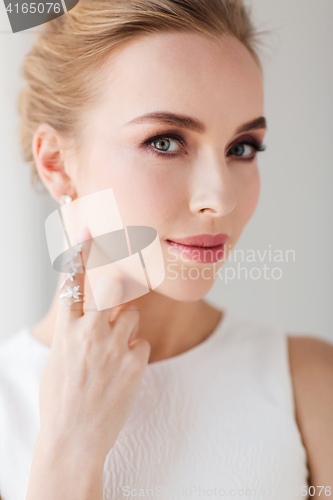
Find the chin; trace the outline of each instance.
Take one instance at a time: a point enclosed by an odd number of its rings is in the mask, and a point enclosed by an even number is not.
[[[215,272],[213,266],[204,265],[198,266],[193,265],[191,266],[177,266],[166,268],[166,275],[164,281],[153,291],[161,294],[178,301],[188,302],[200,300],[209,292],[213,285],[215,280],[215,274],[221,265],[215,268]]]

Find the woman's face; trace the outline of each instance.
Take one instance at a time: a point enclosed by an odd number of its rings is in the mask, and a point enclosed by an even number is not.
[[[163,251],[166,274],[165,280],[155,291],[181,301],[196,300],[204,296],[213,284],[216,273],[236,243],[255,209],[258,201],[260,184],[255,147],[251,143],[261,145],[266,130],[263,118],[263,89],[261,73],[250,53],[237,39],[228,35],[220,45],[201,35],[189,33],[167,33],[146,36],[131,43],[112,56],[99,75],[99,83],[102,87],[101,103],[85,116],[85,126],[77,167],[81,173],[76,185],[78,197],[109,188],[113,190],[124,225],[138,225],[151,226],[157,230]],[[182,238],[198,235],[219,235],[229,235],[222,251],[203,252],[196,248],[173,244]],[[241,127],[257,119],[257,123],[241,132]],[[211,245],[215,243],[204,237],[203,245]]]

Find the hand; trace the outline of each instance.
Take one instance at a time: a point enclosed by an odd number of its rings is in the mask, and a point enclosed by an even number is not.
[[[149,341],[135,338],[138,330],[139,315],[136,309],[129,307],[122,307],[117,315],[111,309],[83,312],[83,302],[78,302],[71,305],[69,310],[59,308],[51,349],[42,373],[40,385],[40,414],[42,435],[51,435],[53,439],[69,439],[71,443],[76,442],[79,450],[93,451],[104,459],[113,446],[132,408],[148,362],[150,351]],[[119,293],[120,283],[102,279],[99,284],[99,293],[115,294]],[[79,285],[79,292],[84,293],[85,268],[82,264],[83,272],[75,274],[74,282],[68,282],[73,287]],[[86,228],[87,232],[78,242],[91,239],[91,235]],[[86,259],[91,248],[87,245],[88,250]],[[81,251],[79,255],[84,265]]]

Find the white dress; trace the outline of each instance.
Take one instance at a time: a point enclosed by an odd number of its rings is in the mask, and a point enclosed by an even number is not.
[[[177,356],[148,364],[135,404],[104,464],[104,500],[116,500],[130,497],[172,499],[213,498],[294,500],[307,485],[308,476],[307,457],[296,422],[292,383],[288,358],[287,334],[283,329],[244,318],[227,309],[221,322],[208,338],[193,348]],[[40,376],[50,349],[32,335],[27,327],[23,328],[0,343],[0,492],[3,500],[25,500],[33,451],[40,423],[38,398]]]

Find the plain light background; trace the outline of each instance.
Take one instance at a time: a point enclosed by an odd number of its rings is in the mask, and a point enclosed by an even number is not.
[[[272,34],[264,36],[263,58],[268,130],[265,141],[267,152],[259,154],[259,167],[261,175],[261,193],[258,207],[237,245],[237,249],[260,251],[261,255],[269,250],[295,250],[295,261],[281,263],[257,258],[256,262],[240,262],[241,267],[246,267],[256,277],[262,272],[260,279],[245,279],[245,270],[237,280],[237,263],[226,262],[207,298],[216,305],[233,309],[240,314],[268,324],[278,324],[294,334],[314,335],[333,341],[333,295],[332,291],[333,271],[332,255],[333,201],[332,193],[333,181],[332,167],[333,163],[333,60],[332,56],[333,42],[333,0],[249,0],[257,27],[270,30]],[[30,168],[22,160],[19,147],[17,101],[21,81],[19,71],[23,56],[30,49],[36,29],[12,35],[2,1],[0,7],[0,122],[1,174],[0,193],[1,222],[0,339],[8,337],[24,325],[31,326],[45,314],[55,291],[58,275],[51,267],[46,244],[44,228],[45,219],[58,205],[47,195],[36,194],[30,183]],[[227,267],[236,269],[236,277],[226,283],[223,277]],[[273,279],[270,274],[273,267],[279,267],[283,273],[280,279]],[[262,269],[265,264],[269,269],[265,280]]]

